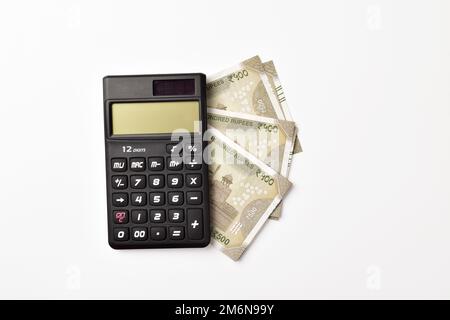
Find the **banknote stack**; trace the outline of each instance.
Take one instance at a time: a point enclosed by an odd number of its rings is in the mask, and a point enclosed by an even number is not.
[[[259,57],[255,56],[217,74],[207,77],[207,91],[208,121],[210,140],[210,164],[209,168],[212,230],[212,238],[224,253],[234,260],[238,260],[269,218],[277,220],[282,216],[282,202],[291,186],[288,176],[294,154],[302,151],[297,134],[297,127],[291,116],[275,66],[272,61],[262,62]]]

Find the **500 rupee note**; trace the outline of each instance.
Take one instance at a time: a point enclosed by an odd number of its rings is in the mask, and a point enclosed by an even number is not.
[[[255,56],[217,74],[208,77],[207,92],[207,105],[212,108],[225,110],[281,119],[284,119],[283,112],[271,87],[263,66],[259,57]]]
[[[207,150],[209,157],[210,202],[212,226],[212,237],[220,247],[222,252],[234,260],[238,260],[260,230],[272,212],[289,190],[291,183],[284,177],[232,141],[216,129],[209,127],[207,136],[210,141]]]
[[[285,120],[293,121],[293,119],[288,106],[282,85],[281,84],[278,74],[273,61],[268,61],[263,63],[263,66],[271,87],[272,92],[276,95],[279,103],[281,107],[283,114]],[[293,153],[298,153],[302,151],[301,145],[297,133],[294,146]]]

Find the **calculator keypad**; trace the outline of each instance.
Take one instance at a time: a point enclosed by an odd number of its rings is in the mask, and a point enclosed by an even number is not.
[[[205,204],[203,191],[206,183],[202,164],[195,161],[194,157],[200,150],[202,146],[192,144],[184,148],[172,143],[167,143],[156,154],[161,156],[113,157],[110,161],[110,212],[112,223],[112,239],[125,248],[128,243],[132,247],[184,246],[191,242],[204,240],[206,230],[204,224]],[[184,162],[181,156],[189,152],[188,161]],[[179,156],[171,158],[175,154]]]

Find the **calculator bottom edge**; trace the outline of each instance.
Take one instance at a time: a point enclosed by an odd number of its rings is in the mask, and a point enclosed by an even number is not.
[[[109,245],[112,249],[118,250],[135,249],[153,249],[176,248],[202,248],[208,246],[210,243],[210,236],[208,238],[194,242],[190,243],[184,243],[180,244],[174,243],[165,243],[157,244],[159,243],[145,244],[122,244],[115,242],[108,241]]]

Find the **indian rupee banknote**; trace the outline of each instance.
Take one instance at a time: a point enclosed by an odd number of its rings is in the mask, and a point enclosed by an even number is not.
[[[273,169],[222,134],[219,130],[209,127],[207,137],[210,141],[207,150],[209,160],[210,201],[212,228],[212,237],[226,255],[234,260],[238,260],[260,230],[270,215],[292,186],[288,179],[282,176]]]

